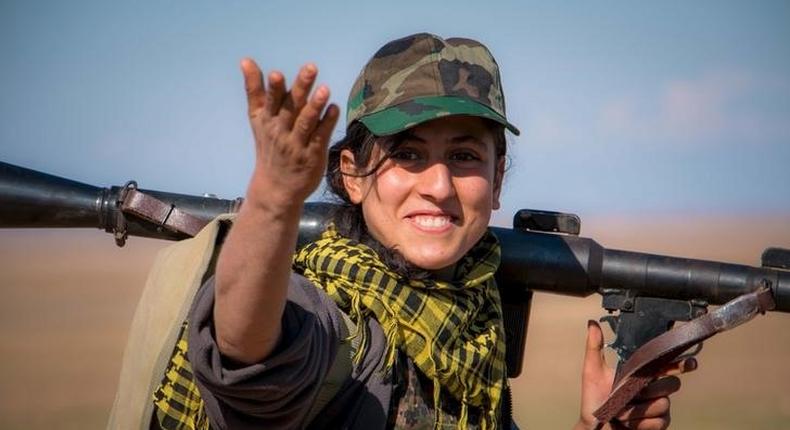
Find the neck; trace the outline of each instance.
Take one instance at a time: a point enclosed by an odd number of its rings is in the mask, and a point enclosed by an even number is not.
[[[457,264],[452,264],[452,265],[439,269],[430,272],[433,278],[437,280],[446,282],[450,282],[454,281]]]

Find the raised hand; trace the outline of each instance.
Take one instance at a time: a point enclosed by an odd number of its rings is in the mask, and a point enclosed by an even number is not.
[[[645,387],[635,399],[617,418],[605,427],[615,430],[625,429],[644,430],[664,430],[670,425],[670,405],[669,396],[680,389],[680,379],[675,375],[695,370],[697,365],[695,359],[691,358],[674,364],[664,370],[663,376]],[[595,321],[589,321],[585,355],[582,374],[582,386],[580,419],[574,429],[595,429],[598,423],[592,413],[608,398],[614,378],[614,370],[606,364],[603,349],[604,345],[602,329]]]
[[[248,113],[256,147],[256,162],[244,203],[224,243],[218,259],[216,272],[214,318],[217,343],[222,354],[233,362],[251,364],[266,358],[274,349],[280,339],[282,314],[286,301],[292,254],[296,245],[299,218],[305,199],[318,187],[326,167],[327,145],[339,115],[339,109],[334,105],[327,106],[330,90],[323,85],[310,94],[317,75],[317,68],[311,64],[302,67],[290,91],[286,91],[285,79],[280,72],[270,72],[266,89],[260,68],[250,58],[241,61],[248,104]]]
[[[331,103],[323,114],[331,93],[326,86],[319,86],[311,97],[310,93],[316,79],[318,70],[314,64],[307,64],[301,68],[290,91],[286,91],[286,83],[282,74],[275,71],[268,74],[268,89],[265,86],[261,70],[252,59],[244,59],[241,63],[248,103],[248,113],[256,147],[256,164],[247,195],[247,204],[266,207],[300,204],[318,187],[326,166],[327,145],[339,115],[339,108]]]

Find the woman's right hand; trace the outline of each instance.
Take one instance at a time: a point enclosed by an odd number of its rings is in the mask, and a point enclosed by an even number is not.
[[[291,270],[291,259],[297,242],[299,218],[305,199],[318,187],[326,167],[327,145],[339,115],[338,106],[330,105],[322,115],[329,99],[329,89],[322,85],[310,94],[317,75],[317,68],[311,64],[302,67],[290,91],[286,91],[285,79],[280,72],[270,72],[266,88],[260,68],[250,58],[241,61],[248,103],[248,113],[256,148],[255,166],[244,202],[219,254],[216,270],[214,318],[216,341],[223,356],[241,364],[255,363],[268,357],[278,343],[281,333],[281,320],[285,306]]]
[[[241,63],[248,103],[248,114],[256,148],[256,158],[255,167],[247,194],[247,204],[267,208],[273,208],[301,204],[318,186],[326,168],[327,146],[333,129],[339,117],[339,108],[332,103],[322,115],[329,99],[329,89],[323,85],[319,86],[311,96],[310,92],[316,79],[318,70],[314,64],[307,64],[301,68],[290,91],[286,91],[285,77],[279,72],[273,70],[268,77],[268,89],[265,86],[261,70],[253,60],[245,58]]]

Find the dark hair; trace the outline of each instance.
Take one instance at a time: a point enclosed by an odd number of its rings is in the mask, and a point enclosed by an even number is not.
[[[346,135],[329,148],[326,178],[328,189],[339,204],[330,217],[338,232],[344,236],[371,247],[394,272],[409,279],[424,279],[429,276],[429,272],[410,263],[395,249],[387,248],[369,234],[362,212],[361,205],[352,203],[345,187],[343,178],[346,174],[361,177],[373,175],[400,145],[406,136],[406,131],[391,136],[379,137],[372,134],[363,123],[356,121],[348,126]],[[486,121],[494,135],[495,150],[497,157],[506,157],[507,145],[503,125],[493,121]],[[340,164],[341,152],[346,149],[352,152],[357,172],[342,172]],[[368,167],[376,142],[385,154],[375,165],[366,171],[361,170]]]

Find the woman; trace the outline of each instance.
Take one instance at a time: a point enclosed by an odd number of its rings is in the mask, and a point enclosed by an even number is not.
[[[385,44],[367,64],[354,85],[348,103],[347,135],[327,152],[327,144],[340,112],[324,85],[311,92],[318,70],[312,63],[302,67],[289,91],[280,72],[269,73],[267,86],[257,65],[247,58],[242,63],[257,161],[243,206],[225,240],[216,265],[216,275],[198,292],[183,339],[189,342],[188,355],[199,391],[185,397],[196,400],[194,427],[231,428],[283,427],[428,428],[443,426],[466,428],[510,427],[501,406],[507,391],[501,304],[493,278],[499,259],[499,244],[487,228],[492,210],[498,209],[506,156],[505,128],[518,135],[518,129],[507,121],[498,68],[488,49],[477,41],[417,34]],[[583,374],[581,413],[576,428],[594,428],[592,412],[607,396],[613,378],[602,357],[602,334],[597,324],[590,323]],[[318,186],[325,171],[330,188],[345,205],[322,238],[293,254],[303,202]],[[660,429],[669,425],[668,395],[679,388],[677,377],[660,379],[643,392],[640,402],[623,413],[614,428]],[[170,412],[174,396],[166,377],[156,395],[158,423],[164,429],[184,415]],[[349,337],[353,344],[353,367],[328,399],[320,400],[347,350]],[[171,370],[191,376],[179,362],[175,353]]]

